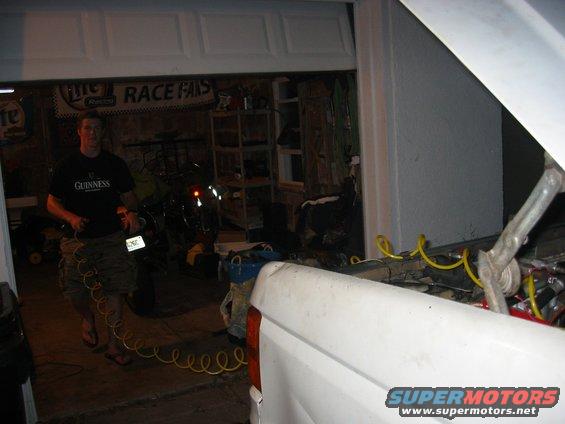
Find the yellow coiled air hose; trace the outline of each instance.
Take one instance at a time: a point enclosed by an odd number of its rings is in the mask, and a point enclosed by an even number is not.
[[[402,260],[407,258],[402,256],[393,254],[392,252],[392,246],[389,240],[385,236],[381,235],[377,235],[375,240],[376,246],[381,252],[385,256],[393,259]],[[416,249],[409,253],[409,257],[413,257],[418,253],[418,249]]]
[[[97,293],[102,287],[100,282],[96,281],[91,285],[86,281],[97,274],[95,266],[91,264],[91,270],[84,272],[81,271],[81,266],[85,266],[89,260],[85,257],[79,258],[78,253],[81,247],[79,245],[73,253],[73,257],[77,263],[77,270],[82,277],[84,285],[89,291],[91,297],[95,303],[97,310],[104,319],[105,324],[111,329],[114,335],[123,345],[127,349],[134,352],[139,356],[143,358],[155,358],[159,361],[165,364],[172,364],[181,369],[187,369],[196,373],[205,373],[211,375],[217,375],[226,372],[234,372],[246,364],[244,350],[240,347],[236,347],[233,352],[234,364],[230,367],[230,356],[224,351],[218,351],[214,356],[214,363],[211,355],[207,354],[201,355],[198,360],[194,354],[188,354],[185,361],[181,361],[181,351],[176,348],[171,351],[169,360],[165,358],[160,354],[160,346],[146,347],[146,341],[138,338],[134,340],[134,335],[132,331],[124,330],[123,320],[118,320],[112,324],[111,318],[114,313],[113,310],[106,310],[107,298],[102,295],[98,296]],[[75,239],[78,240],[75,233]]]
[[[408,257],[399,256],[392,253],[392,246],[389,240],[384,235],[377,235],[375,239],[376,246],[384,256],[394,259],[403,260],[414,256],[419,253],[422,259],[430,266],[441,270],[451,270],[463,265],[466,272],[470,279],[479,287],[483,288],[482,282],[476,277],[471,268],[468,260],[469,254],[469,248],[463,250],[462,258],[453,264],[445,265],[439,264],[430,259],[424,250],[426,240],[424,235],[419,235],[416,249],[411,252]],[[524,279],[524,282],[527,286],[528,295],[530,299],[531,310],[536,318],[544,319],[538,307],[535,297],[535,293],[534,276],[531,274]]]
[[[528,295],[530,299],[530,305],[535,317],[539,319],[544,319],[538,307],[535,297],[535,289],[534,278],[533,274],[531,274],[525,278],[524,281],[527,285],[528,291]]]
[[[392,246],[389,240],[383,235],[376,235],[375,242],[376,246],[383,255],[392,259],[403,260],[413,257],[419,254],[424,261],[431,267],[442,270],[451,270],[463,265],[465,270],[469,277],[475,284],[481,288],[483,288],[481,281],[476,277],[471,268],[468,259],[469,251],[466,247],[463,251],[462,258],[456,262],[448,265],[439,264],[435,262],[425,253],[424,249],[426,242],[426,237],[422,234],[418,238],[416,248],[410,252],[408,257],[405,257],[392,253]]]

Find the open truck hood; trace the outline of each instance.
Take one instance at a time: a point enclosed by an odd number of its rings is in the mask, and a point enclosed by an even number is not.
[[[454,54],[514,116],[561,166],[565,167],[565,6],[561,0],[400,0],[415,16],[451,50]]]

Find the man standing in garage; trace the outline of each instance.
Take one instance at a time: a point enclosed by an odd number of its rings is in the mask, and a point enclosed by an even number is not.
[[[95,280],[101,283],[103,294],[107,298],[106,311],[114,311],[109,317],[110,324],[122,321],[123,295],[135,290],[136,270],[134,258],[128,254],[120,219],[115,209],[122,204],[127,208],[126,226],[130,233],[139,231],[139,222],[137,216],[137,198],[133,192],[134,182],[125,162],[120,158],[102,149],[102,137],[104,130],[104,120],[94,109],[80,113],[77,120],[77,129],[80,140],[80,149],[64,159],[57,165],[51,183],[46,207],[50,213],[67,223],[65,234],[61,241],[62,263],[61,270],[61,283],[63,292],[82,319],[82,342],[91,349],[98,345],[98,335],[92,310],[89,291],[85,285],[84,274],[91,269],[96,271],[94,276],[86,280],[91,287]],[[108,350],[105,357],[119,365],[128,365],[132,359],[122,349],[110,326],[108,332]],[[85,258],[86,262],[79,267],[78,258]]]

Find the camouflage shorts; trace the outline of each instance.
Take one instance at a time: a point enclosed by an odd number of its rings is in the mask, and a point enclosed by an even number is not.
[[[135,258],[127,251],[124,235],[121,231],[110,235],[97,238],[78,240],[74,238],[62,238],[60,245],[62,256],[60,267],[60,285],[66,297],[77,297],[89,295],[85,283],[91,286],[97,281],[101,282],[103,294],[125,294],[135,290],[137,273]],[[89,271],[96,271],[93,276],[85,278],[84,275]],[[78,263],[82,258],[87,260],[83,263]]]

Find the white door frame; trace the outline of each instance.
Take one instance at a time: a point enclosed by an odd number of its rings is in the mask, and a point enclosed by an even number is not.
[[[363,204],[365,257],[370,258],[377,258],[377,250],[374,241],[377,234],[392,234],[389,157],[388,148],[387,117],[391,116],[390,105],[386,97],[386,74],[387,58],[385,48],[386,38],[382,0],[356,0],[355,5],[355,37],[357,66],[358,116],[361,152],[361,165]]]
[[[6,281],[17,296],[18,294],[13,263],[12,253],[5,199],[5,195],[3,182],[1,164],[0,166],[0,240],[2,241],[0,244],[0,281]],[[35,424],[38,420],[37,412],[35,406],[30,378],[22,385],[22,391],[27,424]]]

